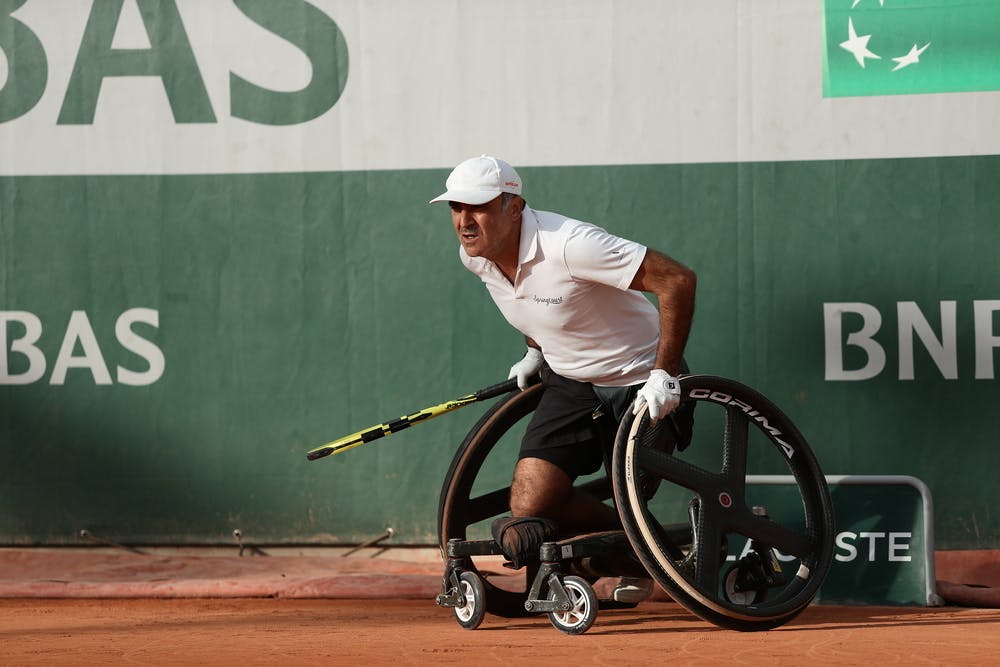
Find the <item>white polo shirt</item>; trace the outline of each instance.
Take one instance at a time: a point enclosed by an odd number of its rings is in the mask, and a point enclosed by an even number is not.
[[[601,386],[625,386],[645,382],[654,363],[659,336],[659,319],[657,310],[644,295],[628,288],[646,253],[646,246],[609,234],[597,226],[553,213],[533,210],[526,206],[523,210],[518,266],[513,285],[492,262],[481,257],[469,257],[460,246],[460,256],[466,267],[481,278],[501,312],[510,324],[540,345],[547,363],[558,375]]]

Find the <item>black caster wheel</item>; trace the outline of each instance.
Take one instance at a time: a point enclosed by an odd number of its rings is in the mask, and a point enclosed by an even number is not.
[[[478,529],[480,533],[474,537],[481,539],[488,537],[489,524],[492,519],[509,513],[510,473],[515,460],[507,459],[496,463],[503,468],[503,479],[508,480],[482,490],[476,483],[492,451],[502,442],[507,442],[516,435],[504,436],[535,410],[544,390],[543,385],[535,385],[525,390],[510,394],[498,400],[483,416],[471,430],[455,454],[441,491],[438,515],[438,538],[442,553],[446,553],[448,539],[456,538],[463,540],[474,538],[468,534]],[[511,618],[531,616],[524,608],[529,588],[538,570],[538,566],[528,566],[523,584],[514,586],[505,581],[502,588],[495,584],[476,567],[477,557],[473,557],[468,567],[481,575],[486,595],[486,610],[495,615]],[[603,501],[612,495],[610,479],[603,476],[580,486]],[[500,577],[496,580],[507,580],[515,577]]]
[[[463,605],[453,608],[458,623],[465,629],[473,630],[479,627],[483,620],[486,612],[484,581],[476,573],[467,571],[460,574],[459,579],[460,591],[465,601]]]
[[[567,634],[574,635],[579,635],[590,629],[596,618],[598,607],[596,596],[591,586],[582,578],[570,575],[563,578],[561,582],[569,599],[571,607],[567,610],[549,612],[548,616],[551,623],[555,628]],[[557,596],[555,591],[550,591],[549,600],[555,600]]]
[[[697,415],[692,442],[683,452],[662,446],[663,439],[657,432],[666,422],[650,426],[647,412],[636,418],[628,413],[620,425],[613,452],[612,473],[616,504],[630,543],[652,577],[678,602],[697,615],[721,627],[744,631],[764,630],[779,626],[794,618],[812,601],[828,573],[832,558],[835,534],[832,504],[824,476],[806,440],[787,417],[761,394],[735,381],[713,376],[691,375],[680,379],[682,402],[696,402]],[[750,542],[763,553],[772,548],[787,558],[782,576],[773,577],[764,596],[751,589],[752,596],[727,594],[727,556],[741,542]],[[778,516],[768,517],[748,496],[748,475],[793,475],[795,501]],[[691,527],[689,544],[681,544],[663,527],[687,515]],[[650,476],[662,480],[653,496],[648,495]]]

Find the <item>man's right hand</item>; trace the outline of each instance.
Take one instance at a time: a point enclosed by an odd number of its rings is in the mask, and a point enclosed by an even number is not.
[[[653,369],[648,380],[639,391],[633,405],[633,414],[638,415],[644,407],[648,408],[651,423],[655,423],[661,418],[671,413],[680,404],[680,387],[678,379],[661,369]]]
[[[533,347],[529,346],[523,358],[511,367],[508,379],[516,377],[518,386],[522,390],[526,389],[529,385],[529,379],[539,371],[544,363],[544,359],[541,350]]]

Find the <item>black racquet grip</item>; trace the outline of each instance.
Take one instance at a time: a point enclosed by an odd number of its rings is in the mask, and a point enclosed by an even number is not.
[[[512,378],[503,382],[478,390],[474,395],[477,401],[485,400],[511,392],[518,389],[517,378]],[[537,374],[529,378],[529,386],[540,382],[540,378]]]
[[[518,389],[517,378],[512,378],[505,381],[476,391],[474,395],[477,401],[485,400],[511,392]]]

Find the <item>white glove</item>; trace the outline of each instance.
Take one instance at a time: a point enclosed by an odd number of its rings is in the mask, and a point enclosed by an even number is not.
[[[544,363],[544,359],[541,350],[533,347],[529,346],[523,358],[511,367],[508,379],[517,378],[518,387],[522,390],[526,389],[529,385],[529,378],[538,373]]]
[[[680,386],[678,380],[662,369],[653,369],[648,380],[639,391],[633,406],[633,415],[638,415],[644,407],[648,407],[651,422],[655,423],[660,418],[668,415],[680,404]]]

